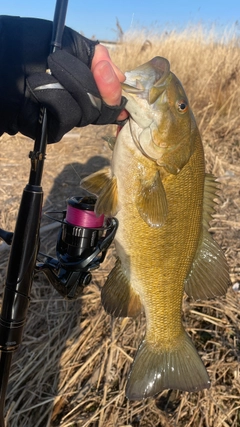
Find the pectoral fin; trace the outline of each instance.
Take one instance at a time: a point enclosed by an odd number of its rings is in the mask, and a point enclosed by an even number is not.
[[[157,171],[152,181],[147,183],[145,182],[144,178],[141,179],[139,185],[139,191],[136,197],[136,205],[139,213],[143,219],[149,226],[154,227],[161,227],[165,223],[167,216],[168,211],[167,200],[165,190],[163,185],[161,179],[159,172]]]
[[[86,177],[81,181],[80,186],[84,189],[94,194],[99,195],[104,187],[111,181],[112,176],[110,167],[106,167]]]
[[[203,224],[201,237],[190,272],[185,282],[185,290],[187,294],[197,300],[202,299],[214,298],[225,294],[230,283],[229,272],[228,266],[224,255],[219,245],[214,241],[212,236],[208,231],[209,222],[214,211],[214,206],[215,202],[213,200],[216,196],[216,192],[218,188],[217,183],[212,175],[206,175],[204,193],[204,201],[203,206],[204,210],[203,215]]]
[[[115,176],[112,177],[111,171],[109,167],[103,169],[90,175],[82,180],[80,186],[91,193],[96,194],[98,197],[95,207],[95,211],[97,215],[103,214],[107,216],[114,216],[117,212],[118,199],[117,194],[117,180]]]
[[[109,275],[106,282],[103,287],[101,296],[104,309],[110,314],[114,315],[116,317],[135,317],[141,312],[142,306],[139,296],[133,289],[128,279],[124,273],[122,269],[121,263],[119,259],[118,259],[113,269]]]

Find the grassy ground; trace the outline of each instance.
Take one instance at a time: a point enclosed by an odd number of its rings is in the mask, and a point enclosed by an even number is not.
[[[182,82],[187,93],[202,134],[206,161],[206,170],[215,174],[219,179],[222,189],[217,210],[210,227],[214,236],[225,252],[229,265],[232,284],[225,298],[195,303],[185,297],[183,303],[183,316],[185,327],[192,338],[208,370],[212,383],[210,390],[197,393],[189,393],[165,391],[153,399],[132,403],[125,398],[124,390],[131,363],[145,330],[144,315],[136,319],[112,319],[104,312],[100,302],[100,290],[114,262],[114,248],[110,250],[103,266],[94,274],[92,283],[85,290],[81,298],[73,302],[64,301],[40,274],[36,277],[32,290],[32,296],[22,344],[14,356],[6,403],[8,426],[13,427],[104,427],[231,427],[240,426],[239,326],[240,316],[240,293],[237,289],[240,277],[240,172],[239,127],[240,97],[239,40],[233,36],[217,42],[211,34],[205,35],[198,28],[179,34],[172,33],[159,36],[143,33],[126,35],[120,45],[110,52],[112,57],[124,72],[158,55],[170,60],[172,70]],[[111,153],[102,136],[115,133],[115,126],[94,127],[90,126],[84,129],[75,129],[54,146],[49,145],[43,180],[44,194],[44,211],[65,209],[67,197],[82,194],[79,184],[81,178],[109,163]],[[1,138],[0,223],[2,228],[13,230],[23,187],[27,182],[29,170],[28,152],[32,149],[32,141],[19,135],[12,137],[6,135]],[[51,222],[43,216],[41,250],[54,255],[57,230]],[[0,269],[1,293],[3,287],[9,250],[4,243],[0,245]]]

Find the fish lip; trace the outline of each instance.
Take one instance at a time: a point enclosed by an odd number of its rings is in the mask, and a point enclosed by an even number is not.
[[[163,91],[166,85],[166,80],[170,73],[170,66],[169,61],[165,58],[158,56],[156,56],[145,64],[141,65],[134,70],[125,73],[126,79],[121,85],[123,90],[128,94],[135,95],[148,100],[149,103],[151,103],[151,97],[150,93],[152,89],[158,90],[159,95]]]
[[[123,90],[127,93],[132,94],[140,94],[144,92],[144,89],[140,89],[135,86],[129,85],[131,84],[126,83],[126,81],[122,83],[121,82],[121,86],[122,90]]]
[[[124,83],[137,89],[143,89],[144,87],[142,80],[142,75],[147,75],[147,81],[151,80],[151,84],[158,86],[163,82],[170,72],[170,65],[169,61],[165,58],[158,56],[156,56],[146,63],[141,65],[135,69],[131,71],[125,73],[126,79]],[[133,81],[135,82],[135,85],[132,85]],[[153,80],[154,77],[154,82]]]

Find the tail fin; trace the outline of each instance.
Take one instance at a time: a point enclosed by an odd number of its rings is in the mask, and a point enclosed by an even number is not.
[[[210,387],[210,381],[206,370],[189,336],[185,333],[178,348],[173,350],[168,350],[153,348],[145,339],[140,346],[130,373],[126,389],[126,395],[129,400],[140,400],[154,395],[166,389],[174,389],[192,392],[196,392],[202,389]]]

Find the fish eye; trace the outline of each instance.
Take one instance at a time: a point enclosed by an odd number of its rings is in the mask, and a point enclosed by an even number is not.
[[[186,100],[182,99],[180,100],[178,100],[176,104],[177,108],[177,110],[181,113],[186,113],[188,110],[188,104]]]

